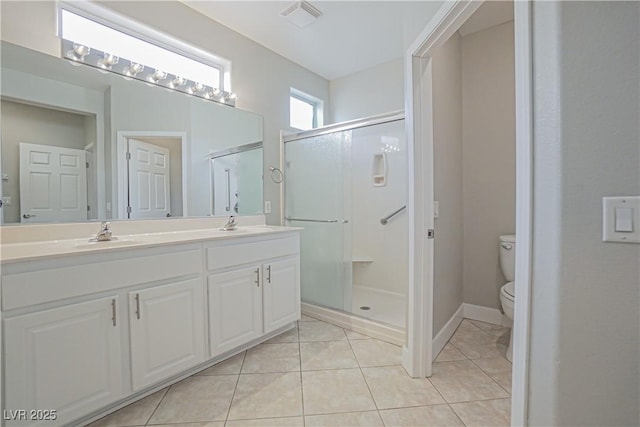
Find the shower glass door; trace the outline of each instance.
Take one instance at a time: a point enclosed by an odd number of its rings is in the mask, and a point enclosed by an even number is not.
[[[349,181],[350,167],[349,169],[351,135],[350,131],[345,131],[293,140],[285,143],[285,192],[287,225],[303,228],[301,235],[301,287],[302,301],[314,304],[342,310],[351,310],[351,252],[349,187],[342,184]]]

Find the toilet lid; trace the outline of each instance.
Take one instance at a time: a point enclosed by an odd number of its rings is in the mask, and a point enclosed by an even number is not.
[[[507,284],[503,286],[503,292],[507,295],[511,297],[511,299],[514,299],[515,295],[515,287],[514,282],[508,282]]]

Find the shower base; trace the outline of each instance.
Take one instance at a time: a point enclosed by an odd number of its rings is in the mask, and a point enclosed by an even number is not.
[[[301,304],[302,314],[321,320],[334,325],[397,345],[403,346],[405,343],[406,336],[404,327],[401,328],[393,325],[365,318],[364,317],[343,311],[302,302]]]
[[[352,298],[352,313],[374,320],[396,326],[401,328],[405,328],[406,316],[406,298],[404,295],[360,285],[353,285]]]

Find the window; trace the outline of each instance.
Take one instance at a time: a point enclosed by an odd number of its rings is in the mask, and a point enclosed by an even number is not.
[[[291,87],[290,100],[290,127],[296,129],[303,130],[307,130],[323,126],[322,114],[323,106],[322,101],[301,92]]]
[[[59,18],[59,35],[62,40],[62,55],[72,61],[152,83],[156,85],[212,100],[234,105],[235,96],[230,91],[230,62],[224,59],[189,45],[102,7],[87,2],[61,3]]]

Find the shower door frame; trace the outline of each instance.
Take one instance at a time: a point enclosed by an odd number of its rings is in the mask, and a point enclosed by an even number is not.
[[[409,140],[407,139],[405,113],[403,109],[382,114],[375,115],[364,118],[347,121],[329,125],[319,128],[293,133],[287,133],[281,132],[280,157],[280,164],[285,166],[285,144],[295,141],[328,134],[358,129],[366,127],[379,125],[396,121],[405,120],[405,142],[408,151]],[[281,213],[280,224],[287,225],[286,214],[286,179],[285,186],[282,186],[280,199],[281,203],[280,210]],[[351,306],[352,294],[352,288],[343,288],[344,301],[348,301]],[[345,308],[343,303],[342,311],[351,315],[358,316]],[[408,162],[411,158],[407,150]],[[410,180],[410,176],[408,176],[408,183]],[[407,187],[407,197],[409,190]],[[412,231],[409,230],[409,236]],[[334,309],[334,307],[328,307]]]

